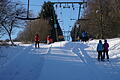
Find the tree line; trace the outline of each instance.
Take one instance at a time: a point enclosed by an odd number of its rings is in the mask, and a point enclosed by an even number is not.
[[[18,35],[16,39],[20,41],[27,42],[29,41],[32,42],[34,41],[34,36],[36,33],[39,34],[41,41],[42,42],[46,42],[46,39],[49,34],[52,38],[54,43],[56,41],[64,40],[63,33],[61,29],[57,19],[57,15],[55,12],[53,4],[50,3],[52,2],[45,2],[43,5],[38,17],[40,17],[39,19],[27,21],[21,20],[15,17],[26,17],[27,12],[25,8],[18,2],[14,3],[9,0],[0,0],[0,38],[7,34],[9,36],[9,40],[10,40],[12,44],[14,44],[12,40],[12,34],[13,34],[15,29],[18,28],[23,27],[24,25],[24,30],[18,34]],[[87,6],[85,9],[83,17],[79,20],[77,20],[74,27],[72,28],[71,33],[72,41],[77,40],[77,38],[81,36],[82,31],[84,31],[88,32],[89,36],[91,36],[95,38],[111,38],[120,37],[120,15],[119,17],[120,11],[120,0],[88,0],[87,2]],[[80,25],[77,27],[78,23]],[[28,15],[31,16],[33,15]]]
[[[120,12],[120,0],[87,0],[87,7],[85,9],[84,14],[81,19],[76,21],[75,26],[73,28],[71,32],[72,33],[71,35],[73,40],[79,36],[82,31],[86,31],[90,34],[89,35],[94,37],[95,38],[113,38],[120,37],[120,14],[119,16]],[[81,25],[78,27],[76,27],[76,23],[77,24]]]

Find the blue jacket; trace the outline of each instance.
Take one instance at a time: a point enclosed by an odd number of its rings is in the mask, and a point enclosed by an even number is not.
[[[82,37],[87,37],[87,32],[82,32]]]
[[[98,43],[97,47],[97,51],[103,51],[103,44],[102,43]]]

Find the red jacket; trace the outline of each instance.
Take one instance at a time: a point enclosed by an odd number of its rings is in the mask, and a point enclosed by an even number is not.
[[[51,44],[53,41],[51,37],[49,41],[50,41]]]
[[[38,35],[36,35],[34,39],[35,41],[39,41],[40,39]]]
[[[47,40],[50,40],[50,36],[47,36]]]

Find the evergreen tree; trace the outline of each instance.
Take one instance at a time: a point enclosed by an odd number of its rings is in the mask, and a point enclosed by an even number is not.
[[[49,35],[51,35],[53,39],[53,41],[57,41],[57,38],[59,41],[58,37],[59,39],[59,36],[63,36],[63,34],[57,19],[57,15],[55,14],[55,10],[53,4],[50,2],[45,3],[47,2],[45,2],[42,8],[42,10],[40,14],[39,15],[40,17],[48,20],[50,25],[51,25],[51,31],[49,31]],[[61,39],[64,40],[64,39],[65,38]],[[55,25],[56,25],[56,26],[55,27]]]
[[[64,36],[63,35],[63,34],[57,19],[57,15],[55,13],[54,7],[52,3],[50,2],[45,3],[47,2],[45,2],[42,7],[41,12],[40,12],[38,17],[39,17],[41,18],[33,21],[28,22],[28,24],[23,32],[21,33],[20,34],[18,37],[20,40],[27,41],[33,41],[35,33],[39,34],[41,42],[46,42],[46,39],[49,34],[52,38],[53,40],[53,42],[58,41],[59,34],[60,35]],[[25,36],[23,35],[28,36],[26,37],[22,37]],[[56,27],[55,29],[55,25],[56,23]],[[21,36],[22,34],[23,36]],[[23,34],[24,32],[24,35]]]

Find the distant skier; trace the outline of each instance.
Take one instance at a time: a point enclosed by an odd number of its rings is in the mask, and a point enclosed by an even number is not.
[[[108,45],[107,40],[104,40],[103,48],[104,46],[103,55],[103,59],[105,59],[105,53],[107,57],[107,60],[109,60],[109,55],[108,54],[109,48],[108,50],[109,46],[109,43]]]
[[[102,60],[100,61],[102,61],[103,59],[102,55],[103,49],[103,45],[101,40],[99,40],[99,42],[97,46],[98,57],[98,61]]]
[[[88,32],[84,31],[82,33],[82,41],[85,42],[87,41],[88,37],[87,33]]]
[[[53,40],[51,36],[50,39],[50,44],[53,43]]]
[[[47,44],[51,43],[50,42],[50,36],[48,34],[47,39]]]
[[[53,40],[51,36],[49,34],[47,37],[47,44],[49,44],[53,42]]]
[[[36,34],[34,39],[35,41],[35,48],[37,48],[37,45],[39,49],[39,43],[40,39],[38,34]]]

